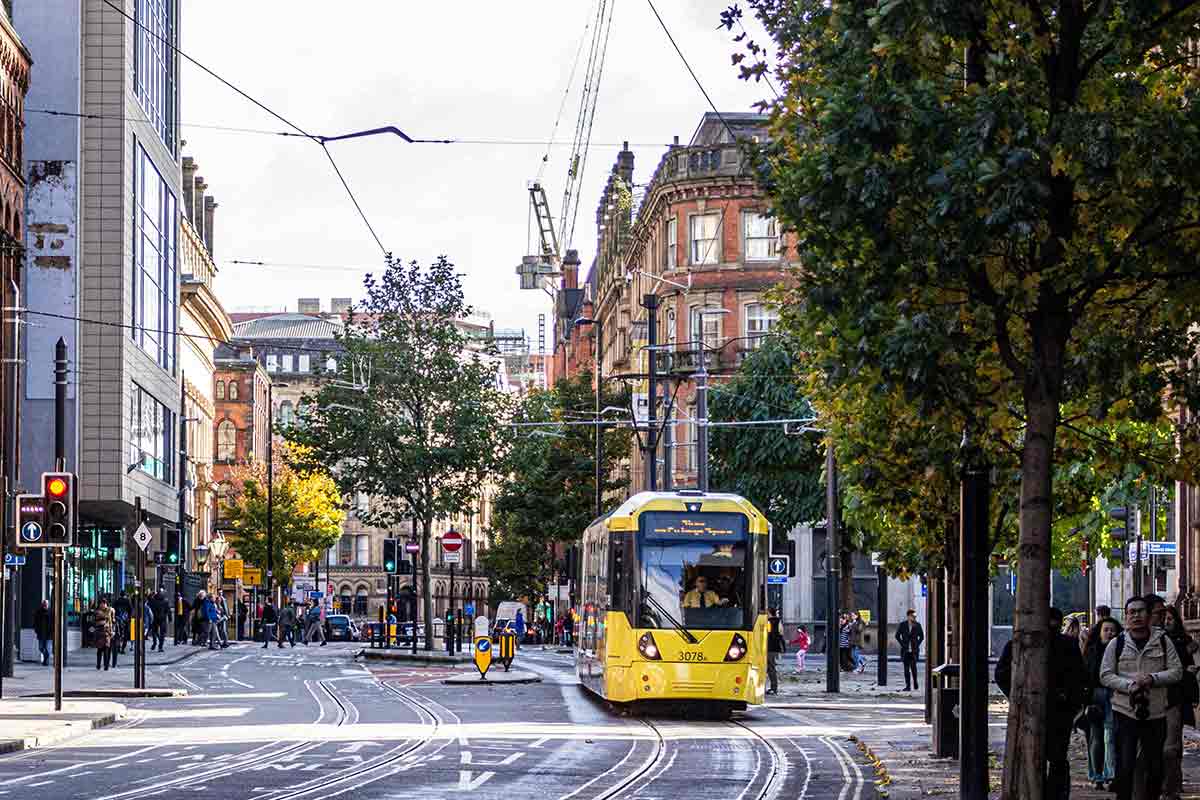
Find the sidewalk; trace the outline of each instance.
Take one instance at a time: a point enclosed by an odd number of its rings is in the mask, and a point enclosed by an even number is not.
[[[110,695],[138,696],[133,689],[133,652],[130,646],[125,654],[119,656],[118,666],[105,671],[95,670],[95,650],[87,649],[68,652],[63,673],[63,688],[65,694],[82,691],[95,691]],[[42,666],[35,662],[16,662],[14,666],[14,676],[3,678],[3,698],[43,696],[53,692],[53,666]],[[206,648],[184,645],[174,646],[168,643],[163,653],[147,651],[146,670],[147,686],[161,688],[164,683],[158,668],[171,666],[209,652]]]
[[[53,711],[53,701],[4,699],[0,701],[0,753],[50,746],[100,727],[111,724],[125,715],[125,706],[113,702],[89,700],[64,701],[61,713]]]
[[[839,720],[854,727],[876,727],[857,736],[860,750],[868,750],[881,762],[892,782],[879,788],[879,794],[893,800],[913,800],[930,797],[958,797],[958,760],[932,757],[932,728],[924,723],[924,683],[920,692],[903,692],[903,674],[899,664],[890,665],[887,687],[877,687],[874,658],[863,673],[840,673],[840,691],[837,695],[825,693],[824,659],[809,657],[806,671],[800,673],[795,669],[794,655],[789,661],[780,660],[780,695],[767,698],[769,708],[836,711]],[[994,683],[989,685],[989,728],[991,797],[998,797],[1003,765],[1008,708],[1007,701]],[[1114,794],[1095,790],[1087,780],[1086,742],[1082,734],[1075,732],[1071,744],[1072,800],[1112,800]],[[1200,730],[1184,728],[1184,798],[1200,799]]]

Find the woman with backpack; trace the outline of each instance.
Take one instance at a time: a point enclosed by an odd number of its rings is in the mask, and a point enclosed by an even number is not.
[[[1165,606],[1164,624],[1165,633],[1175,646],[1183,668],[1183,678],[1180,683],[1170,688],[1168,693],[1167,736],[1164,751],[1165,772],[1162,797],[1166,800],[1178,800],[1182,789],[1182,741],[1184,725],[1196,726],[1194,705],[1200,700],[1200,687],[1197,683],[1195,657],[1198,647],[1184,628],[1180,613],[1175,606],[1169,605]]]
[[[1084,656],[1088,671],[1091,701],[1084,711],[1084,730],[1088,745],[1088,780],[1093,783],[1097,790],[1102,790],[1115,779],[1116,761],[1113,714],[1110,691],[1100,683],[1100,670],[1104,652],[1109,642],[1121,632],[1121,626],[1114,618],[1103,618],[1090,628],[1085,647]]]

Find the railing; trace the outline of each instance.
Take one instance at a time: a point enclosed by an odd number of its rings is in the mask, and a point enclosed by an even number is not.
[[[744,168],[742,153],[736,145],[724,144],[673,148],[665,158],[662,174],[666,180],[676,180],[714,176],[729,176],[742,174]]]

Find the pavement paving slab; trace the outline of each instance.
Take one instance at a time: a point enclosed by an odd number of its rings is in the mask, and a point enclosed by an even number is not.
[[[515,670],[507,671],[501,670],[497,671],[489,670],[486,677],[482,679],[477,672],[454,675],[443,679],[442,683],[449,685],[462,686],[491,686],[507,684],[520,684],[539,683],[543,681],[539,675],[529,672]]]
[[[51,746],[113,723],[125,716],[126,707],[120,703],[95,700],[65,700],[61,712],[54,711],[52,701],[7,698],[0,701],[0,752],[4,753]]]

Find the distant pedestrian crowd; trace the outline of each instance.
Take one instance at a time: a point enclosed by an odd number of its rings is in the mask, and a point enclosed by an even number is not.
[[[1060,610],[1050,608],[1050,664],[1045,727],[1046,797],[1061,800],[1069,797],[1071,768],[1069,748],[1072,731],[1079,730],[1087,738],[1087,778],[1097,789],[1112,791],[1119,800],[1179,800],[1182,789],[1183,726],[1196,726],[1195,707],[1200,700],[1195,655],[1199,647],[1184,628],[1180,612],[1157,595],[1130,597],[1125,604],[1124,626],[1113,617],[1108,606],[1097,607],[1094,624],[1086,630],[1078,616],[1065,620]],[[1013,677],[1013,657],[1011,641],[1003,650],[994,676],[1004,694],[1010,694]]]

